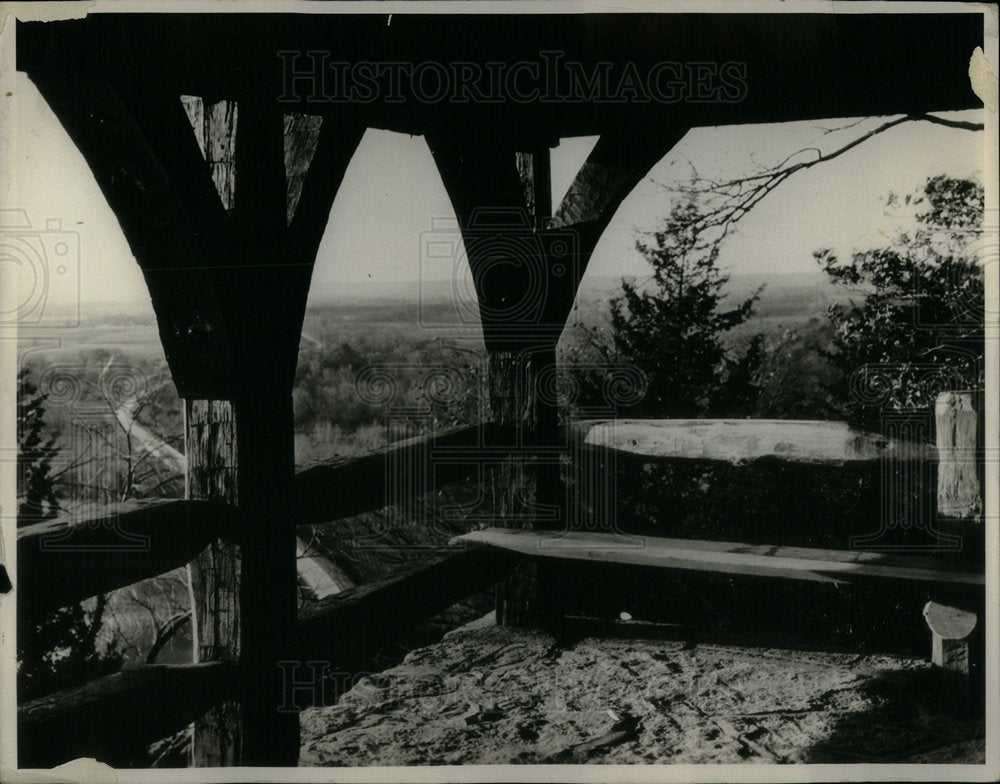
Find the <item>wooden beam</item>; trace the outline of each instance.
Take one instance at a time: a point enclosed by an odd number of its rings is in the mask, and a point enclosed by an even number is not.
[[[552,211],[551,157],[549,147],[545,147],[528,152],[517,152],[516,157],[516,164],[528,214],[532,216],[535,229],[542,229],[551,217]]]
[[[649,172],[688,132],[690,125],[682,120],[655,125],[655,130],[648,126],[618,128],[602,133],[542,233],[542,240],[548,245],[555,244],[564,236],[572,239],[573,258],[565,267],[567,274],[552,290],[549,319],[562,325],[570,315],[580,283],[599,240],[623,201]]]
[[[578,420],[570,424],[571,437],[583,446],[610,449],[624,455],[663,460],[700,460],[740,464],[766,459],[784,462],[835,466],[865,464],[876,466],[883,460],[934,460],[936,451],[928,445],[887,439],[878,434],[859,431],[842,422],[781,420],[624,420]]]
[[[240,550],[237,542],[215,539],[188,564],[189,585],[192,611],[193,662],[226,662],[234,666],[239,662],[240,625],[239,587],[240,581]],[[186,495],[192,499],[208,499],[230,504],[234,512],[237,499],[236,444],[235,416],[230,401],[184,400],[185,419]],[[242,728],[238,704],[227,699],[214,706],[196,721],[192,738],[191,759],[195,768],[239,765],[242,740]]]
[[[329,663],[333,671],[352,672],[366,663],[374,653],[420,621],[434,615],[466,597],[491,587],[511,571],[515,560],[502,553],[476,548],[442,556],[394,575],[335,594],[302,609],[299,614],[299,655],[301,661],[321,661]]]
[[[982,394],[972,391],[941,392],[936,399],[935,414],[935,429],[938,458],[937,508],[940,515],[954,519],[981,522],[983,509],[981,486],[982,468],[980,454],[982,446]]]
[[[286,523],[294,515],[293,486],[294,467],[292,387],[296,358],[289,336],[294,333],[297,348],[296,318],[305,302],[291,302],[282,290],[288,265],[286,183],[282,113],[274,99],[260,95],[240,101],[236,143],[236,186],[233,236],[238,264],[227,271],[228,295],[222,305],[234,344],[236,371],[234,404],[237,439],[237,485],[241,552],[240,601],[240,700],[243,728],[240,765],[296,766],[299,753],[298,714],[279,710],[284,703],[281,661],[294,660],[298,595],[295,528]]]
[[[564,559],[682,570],[690,570],[763,577],[776,577],[845,584],[873,580],[887,580],[978,589],[985,585],[985,573],[960,571],[949,564],[933,559],[857,551],[841,551],[696,540],[622,536],[574,531],[551,532],[489,528],[457,537],[454,541],[483,544],[538,558]]]
[[[471,135],[500,126],[514,132],[555,138],[598,134],[616,124],[655,129],[683,114],[700,126],[778,122],[970,109],[982,106],[968,82],[969,52],[983,43],[982,23],[975,14],[894,14],[875,23],[863,14],[604,14],[599,30],[587,14],[454,16],[410,14],[387,25],[378,15],[196,15],[108,15],[125,30],[130,46],[163,75],[174,94],[209,95],[232,98],[265,84],[288,94],[288,110],[353,115],[365,125],[419,135],[433,124],[466,129]],[[538,52],[561,51],[595,77],[608,67],[606,84],[619,86],[627,68],[660,86],[654,100],[572,100],[552,101],[552,93],[532,102],[490,86],[491,63],[534,61],[543,73],[547,67]],[[499,94],[496,102],[417,99],[412,79],[420,70],[385,69],[372,101],[322,100],[337,87],[331,73],[323,84],[321,60],[308,59],[309,51],[334,52],[341,63],[422,62],[475,64],[484,75],[469,88]],[[49,50],[50,23],[18,23],[18,68],[29,68]],[[280,72],[261,82],[258,61],[275,57],[278,40],[281,49],[298,53],[287,65],[313,74],[290,85]],[[96,20],[56,22],[87,43]],[[690,67],[710,70],[708,84],[698,84]],[[888,50],[883,44],[887,32],[907,45]],[[565,78],[558,85],[547,76],[543,81],[554,90],[566,89]]]
[[[214,662],[179,666],[157,665],[128,669],[22,705],[18,712],[19,760],[22,767],[52,767],[76,757],[93,757],[110,764],[129,765],[129,755],[196,720],[218,703],[230,701],[238,692],[238,669],[230,663]],[[448,554],[389,577],[333,595],[298,612],[299,650],[296,661],[324,661],[337,671],[353,674],[380,649],[423,620],[477,592],[488,589],[513,568],[513,558],[482,547]]]
[[[464,426],[391,444],[384,448],[358,455],[321,462],[297,472],[295,476],[295,525],[324,523],[385,507],[388,503],[401,501],[393,492],[400,485],[395,474],[395,467],[419,464],[427,466],[429,479],[434,487],[448,482],[465,480],[487,461],[500,459],[512,452],[514,428],[485,423],[480,425]],[[406,487],[419,492],[421,487],[407,483]]]
[[[287,257],[289,264],[284,276],[285,295],[293,305],[289,315],[292,321],[288,328],[286,351],[297,356],[308,293],[317,252],[327,227],[333,205],[348,166],[365,131],[364,125],[346,123],[335,117],[325,119],[321,127],[315,128],[315,118],[301,118],[291,130],[297,136],[289,138],[288,120],[286,115],[285,162],[287,189],[287,214],[288,218]],[[311,153],[306,161],[306,150]]]
[[[79,520],[67,515],[18,529],[18,598],[20,619],[26,619],[170,571],[187,563],[217,536],[234,536],[236,510],[223,504],[204,501],[169,501],[141,502],[133,501],[111,507],[101,517]]]
[[[479,303],[484,338],[488,351],[513,351],[545,345],[554,345],[565,323],[565,316],[552,318],[546,300],[557,297],[567,278],[564,267],[576,263],[577,244],[572,236],[564,236],[550,246],[537,233],[542,218],[533,211],[549,203],[548,150],[520,153],[504,138],[472,139],[453,133],[429,133],[426,139],[458,220]],[[552,258],[558,250],[559,260]]]
[[[227,396],[233,368],[224,327],[211,279],[205,269],[210,265],[195,222],[153,148],[107,80],[79,68],[32,71],[29,75],[87,162],[117,218],[132,251],[143,270],[172,377],[181,397]]]
[[[115,766],[129,766],[130,755],[188,725],[218,700],[235,691],[235,668],[222,663],[192,665],[150,665],[129,669],[93,680],[81,686],[52,694],[21,705],[18,710],[18,765],[23,768],[49,768],[79,757],[90,757]]]

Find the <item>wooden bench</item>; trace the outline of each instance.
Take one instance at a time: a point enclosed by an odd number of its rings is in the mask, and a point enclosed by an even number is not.
[[[453,541],[494,548],[534,559],[571,561],[770,578],[779,578],[846,585],[870,583],[914,584],[948,591],[949,604],[929,600],[922,611],[932,634],[932,663],[942,671],[943,692],[962,710],[978,702],[983,651],[976,635],[985,583],[985,572],[963,570],[936,558],[858,551],[847,551],[585,532],[487,528],[456,537]]]
[[[937,508],[932,520],[918,521],[938,542],[916,553],[879,541],[880,536],[852,536],[847,550],[630,535],[611,525],[595,529],[568,521],[563,531],[489,528],[457,537],[457,541],[509,551],[540,562],[555,560],[845,584],[882,583],[925,587],[932,600],[924,606],[924,618],[933,635],[932,662],[942,671],[951,693],[960,692],[978,703],[982,672],[982,617],[986,579],[979,548],[982,538],[982,396],[974,392],[944,392],[938,397],[933,424],[891,423],[882,434],[859,432],[844,423],[748,420],[595,420],[570,423],[571,452],[584,467],[584,481],[609,484],[599,477],[613,476],[617,459],[672,464],[699,462],[744,466],[795,463],[839,471],[845,468],[872,474],[884,508],[887,495],[898,506],[893,482],[932,491],[936,472]],[[550,619],[561,615],[561,599],[551,600]],[[972,690],[952,688],[957,677],[963,679]],[[933,426],[936,444],[924,442]],[[616,515],[616,510],[605,507],[604,514]],[[953,524],[948,533],[936,527]],[[599,517],[589,523],[608,523]],[[556,593],[567,588],[553,584]]]
[[[531,557],[577,560],[680,570],[692,570],[760,577],[773,577],[846,584],[875,580],[886,580],[914,582],[931,586],[942,585],[980,588],[985,585],[985,575],[980,572],[958,571],[943,564],[937,559],[861,551],[844,551],[653,537],[630,536],[578,531],[548,531],[496,528],[488,528],[466,534],[453,540],[500,548]]]

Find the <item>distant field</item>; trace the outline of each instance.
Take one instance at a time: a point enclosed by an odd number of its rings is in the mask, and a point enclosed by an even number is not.
[[[324,345],[317,333],[348,343],[356,338],[400,340],[451,338],[457,335],[474,340],[479,333],[476,306],[465,289],[444,281],[421,284],[400,282],[381,286],[352,286],[335,295],[315,299],[306,310],[302,348],[313,351]],[[851,295],[819,274],[781,274],[766,276],[732,276],[727,288],[730,300],[739,301],[763,284],[764,289],[751,318],[739,332],[772,332],[823,317],[830,304],[847,301]],[[111,350],[136,359],[163,358],[157,329],[151,307],[113,306],[85,313],[80,326],[59,331],[60,348],[40,348],[37,354],[62,359],[90,349]],[[620,280],[610,277],[583,280],[571,321],[586,325],[600,323],[606,319],[609,299],[620,292]]]

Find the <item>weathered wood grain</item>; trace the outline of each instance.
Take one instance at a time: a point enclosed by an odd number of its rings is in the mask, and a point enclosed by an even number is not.
[[[466,597],[493,586],[513,569],[515,559],[504,553],[478,548],[444,555],[393,576],[355,587],[328,597],[299,611],[299,660],[328,662],[333,671],[349,672],[401,633]]]
[[[983,511],[983,502],[980,483],[980,458],[978,450],[982,445],[979,433],[982,401],[981,396],[972,391],[941,392],[937,398],[935,408],[935,431],[939,462],[938,467],[937,500],[938,514],[948,517],[979,522]]]
[[[235,525],[235,510],[221,502],[193,501],[131,501],[109,508],[102,516],[82,520],[66,515],[19,529],[17,582],[20,614],[22,620],[161,574],[184,565],[218,536],[231,536]]]
[[[775,577],[837,583],[849,583],[868,580],[893,580],[935,585],[964,586],[974,589],[985,585],[985,574],[977,572],[960,571],[933,559],[857,551],[841,551],[650,537],[631,537],[573,531],[549,532],[490,528],[463,535],[455,540],[497,547],[537,558],[554,558],[683,570],[691,570],[764,577]]]
[[[877,464],[882,460],[932,460],[937,454],[932,446],[887,439],[878,434],[857,431],[844,422],[779,420],[583,420],[571,423],[572,436],[586,445],[612,449],[622,453],[650,459],[703,460],[741,464],[763,459],[837,466],[857,464]]]
[[[238,663],[240,644],[240,549],[237,542],[215,539],[188,564],[192,612],[193,661]],[[236,426],[232,405],[229,401],[209,400],[185,400],[186,492],[188,498],[210,499],[228,503],[235,509],[237,494]],[[192,741],[192,762],[197,768],[238,765],[242,737],[238,706],[231,699],[214,706],[196,721]]]
[[[91,757],[110,764],[128,764],[130,754],[184,727],[205,712],[217,701],[234,693],[236,684],[235,669],[230,665],[218,662],[187,665],[150,665],[129,669],[93,680],[79,687],[55,693],[20,705],[18,712],[18,765],[24,768],[48,768],[78,757]]]

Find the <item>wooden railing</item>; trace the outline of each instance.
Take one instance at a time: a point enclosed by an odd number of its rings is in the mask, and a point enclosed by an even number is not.
[[[98,517],[82,520],[67,515],[18,529],[18,611],[21,618],[28,618],[159,575],[188,563],[216,537],[231,539],[235,534],[235,509],[220,503],[201,501],[170,500],[153,502],[127,502],[106,510]]]
[[[235,508],[212,500],[125,504],[85,522],[61,518],[18,530],[19,621],[160,574],[187,563],[216,538],[239,543]],[[645,460],[705,460],[739,464],[760,460],[840,466],[852,464],[878,466],[882,460],[962,461],[961,471],[950,463],[939,470],[942,508],[955,509],[948,500],[959,497],[965,513],[982,507],[972,502],[976,472],[967,465],[976,443],[969,444],[968,428],[954,427],[954,409],[939,410],[938,448],[861,433],[837,422],[683,421],[594,421],[572,423],[562,434],[562,451],[578,456],[590,451],[640,457]],[[120,749],[151,743],[192,722],[219,700],[233,698],[233,666],[221,662],[186,666],[149,666],[126,670],[22,705],[19,710],[19,750],[22,766],[38,767],[56,764],[79,755],[121,759]],[[513,570],[516,556],[497,548],[459,549],[397,575],[335,594],[299,612],[298,644],[301,661],[321,659],[347,672],[362,665],[382,646],[412,626],[464,598],[494,585]],[[395,471],[446,455],[433,474],[433,484],[467,478],[482,460],[499,460],[512,454],[532,454],[532,445],[517,444],[513,431],[486,424],[399,443],[371,453],[312,466],[296,474],[297,525],[331,521],[404,500],[385,497]],[[878,577],[881,566],[907,561],[902,557],[866,562],[865,577]],[[831,571],[843,570],[843,564],[865,562],[845,556]],[[414,494],[427,490],[418,483],[407,485]]]

